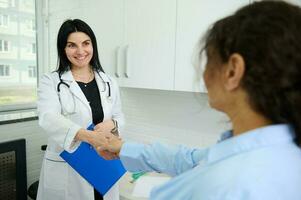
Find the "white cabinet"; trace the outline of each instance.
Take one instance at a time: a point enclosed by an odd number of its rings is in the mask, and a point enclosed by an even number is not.
[[[204,93],[203,82],[200,87],[200,85],[196,83],[196,72],[194,69],[194,60],[193,56],[196,46],[199,42],[200,39],[208,29],[210,25],[214,23],[215,21],[232,13],[240,7],[249,3],[249,0],[226,0],[222,1],[218,0],[178,0],[177,11],[177,33],[176,42],[175,83],[175,90],[182,91],[197,91],[201,87]]]
[[[123,21],[124,13],[123,0],[87,0],[82,0],[81,6],[82,8],[82,12],[80,16],[76,16],[81,19],[82,19],[89,24],[95,33],[98,45],[98,52],[100,61],[103,68],[105,72],[113,76],[115,74],[118,63],[117,55],[120,53],[124,38],[123,34],[124,28],[124,19]]]
[[[175,34],[176,26],[176,0],[124,0],[124,42],[121,48],[121,52],[119,70],[120,77],[117,79],[120,85],[127,87],[147,88],[172,90],[174,83]]]
[[[50,59],[48,61],[48,66],[44,66],[46,72],[55,70],[57,66],[57,37],[59,29],[62,23],[67,19],[72,19],[79,16],[80,12],[79,8],[80,6],[80,0],[68,1],[45,0],[43,5],[44,29],[45,30],[44,37],[47,41],[45,41],[45,47],[46,45],[45,51],[46,59]]]
[[[119,85],[125,87],[144,88],[173,90],[174,86],[175,45],[176,23],[176,0],[124,0],[91,0],[87,1],[81,0],[81,4],[83,11],[81,18],[91,25],[96,35],[98,41],[99,57],[105,71],[111,75],[118,81]]]
[[[120,86],[127,87],[170,90],[187,91],[196,91],[199,87],[194,80],[195,72],[192,63],[193,50],[197,44],[199,39],[212,23],[218,19],[227,15],[233,12],[238,8],[249,3],[249,0],[226,0],[222,1],[216,0],[108,0],[66,0],[62,1],[48,0],[49,4],[49,49],[50,65],[56,65],[56,40],[58,28],[66,18],[79,18],[84,20],[91,26],[95,33],[98,43],[99,57],[104,70],[115,78],[118,82]]]

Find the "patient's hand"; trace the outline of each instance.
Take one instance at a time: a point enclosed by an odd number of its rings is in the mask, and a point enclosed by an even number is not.
[[[121,147],[123,143],[123,142],[120,137],[116,136],[109,132],[104,132],[97,130],[91,131],[93,133],[91,134],[90,134],[88,143],[90,143],[94,148],[97,152],[97,153],[106,159],[114,159],[118,158]]]
[[[98,154],[105,159],[108,160],[118,159],[119,158],[118,154],[114,153],[112,153],[108,151],[104,150],[106,151],[98,151]]]
[[[115,159],[119,157],[119,153],[123,144],[123,143],[122,139],[112,134],[106,136],[107,141],[106,142],[99,145],[96,149],[99,154],[106,159]]]

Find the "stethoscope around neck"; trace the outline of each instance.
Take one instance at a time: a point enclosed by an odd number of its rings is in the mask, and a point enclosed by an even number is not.
[[[110,101],[111,101],[111,87],[109,81],[105,81],[101,75],[100,75],[98,71],[97,72],[98,76],[102,79],[103,85],[103,90],[100,90],[100,92],[106,92],[104,91],[108,90],[107,95],[107,100]],[[64,86],[68,88],[70,91],[70,85],[62,80],[61,75],[58,71],[60,81],[57,86],[57,93],[58,91],[60,101],[61,101],[61,97],[60,93],[61,91],[61,87]],[[73,103],[73,110],[72,108],[69,112],[66,108],[65,111],[68,114],[74,114],[76,109],[75,101],[74,96],[72,93]]]

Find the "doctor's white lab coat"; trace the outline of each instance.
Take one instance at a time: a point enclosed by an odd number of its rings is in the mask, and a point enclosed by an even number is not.
[[[48,135],[48,142],[42,166],[41,172],[37,200],[94,200],[94,192],[93,187],[64,161],[59,155],[64,150],[74,152],[81,142],[74,142],[74,138],[77,132],[81,128],[87,128],[92,122],[92,112],[89,104],[84,94],[74,79],[70,70],[62,74],[61,79],[71,87],[69,88],[61,83],[60,88],[60,92],[57,91],[57,87],[60,81],[57,71],[45,75],[41,78],[38,93],[38,107],[39,123]],[[117,83],[107,75],[101,72],[99,74],[95,71],[95,78],[99,89],[104,115],[104,120],[109,119],[116,119],[120,128],[124,123],[124,118],[121,110],[121,106],[119,90]],[[119,200],[119,195],[118,186],[116,183],[104,197],[105,200]],[[109,93],[108,85],[104,82],[109,82],[110,88],[111,98],[108,97]]]

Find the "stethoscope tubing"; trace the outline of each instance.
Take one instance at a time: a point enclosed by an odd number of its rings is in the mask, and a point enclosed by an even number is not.
[[[61,77],[61,74],[59,73],[58,72],[60,81],[57,86],[57,92],[61,93],[60,92],[60,87],[62,84],[69,88],[70,88],[70,85],[63,81]],[[102,80],[108,87],[108,98],[111,98],[111,90],[110,83],[108,82],[109,81],[105,82],[102,77],[97,70],[98,75]],[[104,87],[104,91],[106,90]]]
[[[101,78],[104,84],[104,89],[100,92],[105,92],[106,90],[106,85],[108,88],[108,93],[107,97],[110,101],[111,97],[111,89],[110,84],[107,80],[107,82],[105,82],[101,75],[97,72],[99,77]],[[61,89],[60,91],[60,89],[61,85],[65,85],[68,89],[70,89],[70,85],[63,81],[61,77],[61,74],[59,73],[58,72],[60,81],[57,86],[57,90],[59,97],[60,101],[61,101],[60,94]],[[75,112],[75,104],[74,95],[73,98],[73,111],[71,112],[65,111],[70,114]]]

